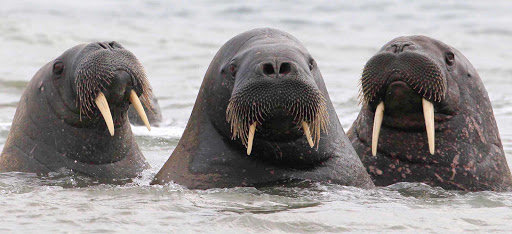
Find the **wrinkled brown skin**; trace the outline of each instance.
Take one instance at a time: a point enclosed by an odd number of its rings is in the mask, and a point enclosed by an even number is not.
[[[133,136],[126,114],[128,106],[118,107],[112,105],[111,99],[115,91],[110,89],[104,92],[111,105],[112,116],[122,115],[120,122],[115,124],[115,135],[111,137],[102,116],[97,109],[89,118],[84,115],[80,116],[75,104],[75,100],[72,88],[74,78],[70,77],[76,67],[75,61],[81,56],[85,56],[92,50],[103,49],[96,43],[75,46],[67,51],[55,60],[50,62],[41,68],[30,81],[19,102],[7,140],[0,158],[0,172],[8,172],[12,171],[34,173],[44,175],[65,168],[79,174],[109,181],[136,177],[145,169],[149,167]],[[53,72],[54,62],[58,60],[62,61],[66,66],[62,77],[56,78]],[[112,86],[121,87],[117,81],[113,81]],[[118,43],[110,42],[118,48]],[[108,43],[102,43],[106,48]]]
[[[399,129],[389,125],[399,113],[392,113],[388,110],[385,111],[379,139],[377,157],[372,156],[371,151],[372,132],[376,103],[364,104],[357,118],[347,134],[363,163],[377,186],[385,186],[399,182],[421,182],[434,186],[439,186],[445,189],[471,191],[492,190],[499,191],[510,190],[512,183],[512,178],[507,163],[490,101],[487,92],[477,72],[472,65],[459,51],[454,48],[434,39],[423,36],[398,37],[388,43],[377,53],[389,53],[391,46],[409,43],[415,45],[406,47],[402,50],[427,54],[438,61],[444,71],[447,90],[442,103],[435,103],[435,155],[430,155],[428,148],[427,136],[424,125],[417,129],[409,128]],[[452,51],[455,56],[454,64],[448,67],[444,56],[447,51]],[[443,105],[449,110],[445,121],[439,121],[439,109]],[[408,119],[397,119],[403,124],[407,124]]]
[[[319,148],[310,148],[304,136],[292,141],[280,142],[267,141],[260,138],[257,130],[252,154],[248,156],[245,148],[239,139],[231,140],[230,126],[226,120],[226,111],[234,82],[221,75],[221,69],[230,63],[233,57],[245,50],[245,56],[252,56],[256,59],[272,57],[264,49],[275,48],[272,59],[281,56],[279,48],[287,47],[292,51],[301,51],[302,56],[295,57],[296,61],[303,61],[306,67],[308,52],[295,38],[284,32],[273,29],[255,29],[236,36],[224,45],[215,56],[207,71],[188,124],[176,148],[168,160],[155,177],[152,184],[164,184],[172,181],[193,189],[204,189],[218,187],[253,186],[281,183],[292,180],[301,180],[332,183],[372,189],[374,186],[343,131],[328,95],[320,71],[316,68],[312,71],[314,81],[326,99],[330,122],[328,134],[322,133]],[[253,48],[260,48],[259,54]],[[317,160],[320,156],[326,159]]]
[[[158,99],[157,98],[153,96],[150,101],[152,106],[149,108],[145,105],[143,105],[143,107],[147,116],[149,122],[151,126],[159,126],[162,121],[162,116],[161,109],[158,103]],[[128,117],[131,124],[137,126],[144,126],[144,123],[138,114],[133,106],[130,106],[128,110]]]

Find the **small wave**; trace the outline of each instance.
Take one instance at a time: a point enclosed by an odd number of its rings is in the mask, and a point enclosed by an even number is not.
[[[132,124],[132,131],[135,136],[146,136],[164,138],[175,139],[179,139],[184,131],[185,129],[181,127],[177,127],[173,126],[169,127],[151,127],[151,131],[148,131],[146,127],[144,126],[133,126]]]

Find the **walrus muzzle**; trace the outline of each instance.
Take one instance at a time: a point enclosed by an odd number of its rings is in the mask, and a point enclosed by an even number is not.
[[[399,87],[395,89],[409,89],[414,93],[418,93],[416,97],[406,94],[400,97],[393,98],[414,98],[421,97],[421,100],[427,135],[430,153],[434,154],[435,150],[434,133],[435,133],[434,118],[434,102],[440,103],[445,96],[446,82],[444,75],[438,62],[427,55],[420,52],[404,52],[399,54],[393,53],[380,53],[370,59],[364,67],[360,84],[360,91],[359,96],[360,102],[364,103],[375,108],[375,113],[372,137],[372,154],[376,157],[379,133],[383,119],[386,101],[391,101],[385,99],[395,92],[394,87]],[[404,84],[409,87],[404,88],[399,85]],[[400,90],[396,93],[407,93]]]
[[[326,132],[329,123],[327,107],[325,99],[319,90],[314,86],[300,79],[283,79],[270,81],[266,80],[250,83],[239,88],[235,87],[232,94],[226,112],[226,119],[231,125],[232,139],[240,138],[243,144],[247,149],[247,155],[251,154],[256,127],[264,124],[266,118],[270,118],[276,113],[286,112],[293,120],[291,123],[302,129],[311,148],[316,144],[318,145],[321,131]],[[286,121],[285,117],[279,120]]]
[[[139,98],[139,94],[143,102],[149,110],[151,106],[150,98],[152,95],[150,86],[143,67],[135,56],[130,52],[123,49],[118,43],[98,43],[105,49],[93,51],[80,59],[76,66],[74,77],[75,77],[76,107],[79,108],[80,116],[83,114],[90,118],[97,108],[101,113],[111,135],[114,136],[114,123],[117,118],[122,118],[121,114],[112,117],[111,109],[112,103],[109,104],[108,98],[104,93],[109,93],[111,99],[115,99],[116,95],[121,97],[128,96],[129,101],[134,107],[149,131],[150,125]],[[126,74],[129,80],[126,85],[117,85],[115,80],[120,78],[121,74]],[[123,99],[122,103],[114,103],[114,105],[120,104],[126,104]]]

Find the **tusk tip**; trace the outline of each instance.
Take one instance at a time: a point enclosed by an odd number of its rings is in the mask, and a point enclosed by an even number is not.
[[[302,125],[304,131],[304,135],[305,135],[307,140],[310,147],[313,148],[315,144],[314,143],[314,142],[312,138],[309,126],[305,121],[302,121],[301,125]]]

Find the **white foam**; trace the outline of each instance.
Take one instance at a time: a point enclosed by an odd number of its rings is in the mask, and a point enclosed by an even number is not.
[[[151,126],[151,131],[147,131],[149,130],[144,126],[137,126],[131,125],[132,131],[135,136],[148,136],[152,137],[171,138],[180,138],[185,128],[181,127],[174,126],[156,127]]]

